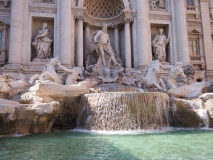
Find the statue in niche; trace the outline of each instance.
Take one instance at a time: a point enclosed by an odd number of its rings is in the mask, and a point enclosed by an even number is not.
[[[172,89],[177,88],[177,79],[180,75],[184,80],[186,83],[186,75],[184,73],[184,69],[183,71],[182,64],[183,66],[182,62],[177,62],[175,66],[171,65],[164,65],[160,64],[161,68],[166,69],[164,70],[168,69],[170,70],[166,82],[168,89]]]
[[[159,30],[160,34],[155,37],[152,41],[153,51],[154,56],[154,60],[159,60],[161,62],[166,62],[166,47],[170,40],[170,38],[169,34],[167,39],[166,37],[163,33],[164,29],[163,31],[163,28],[160,28]]]
[[[123,70],[123,68],[121,65],[121,61],[116,55],[110,44],[110,41],[109,36],[107,32],[107,24],[103,24],[102,29],[95,32],[91,35],[91,43],[95,45],[96,45],[96,51],[90,54],[86,63],[87,65],[87,71],[89,71],[89,72],[97,75],[97,77],[95,78],[102,80],[103,83],[108,82],[114,82],[118,77],[114,76],[121,71],[119,70]]]
[[[38,34],[35,38],[34,42],[31,44],[35,47],[37,55],[36,59],[50,59],[52,55],[50,52],[51,52],[52,37],[51,36],[48,30],[47,28],[46,30],[47,25],[46,21],[44,24],[43,22],[43,27],[39,32],[38,30]]]
[[[101,64],[103,68],[110,68],[111,64],[112,61],[114,66],[116,66],[120,64],[118,63],[117,62],[115,58],[115,53],[112,48],[110,44],[109,36],[107,32],[107,24],[103,24],[102,29],[102,30],[97,31],[94,33],[93,34],[91,41],[92,43],[96,45],[96,49],[97,53],[99,53],[101,57],[101,60],[102,64]],[[106,52],[109,55],[110,59],[110,60],[105,58],[106,56]]]

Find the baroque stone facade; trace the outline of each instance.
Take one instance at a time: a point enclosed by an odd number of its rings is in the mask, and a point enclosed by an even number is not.
[[[192,64],[196,74],[195,80],[200,81],[213,79],[213,15],[213,0],[0,0],[0,64],[4,73],[12,73],[17,72],[25,74],[28,78],[35,73],[41,73],[49,58],[55,57],[59,57],[62,65],[67,67],[76,66],[82,68],[86,67],[86,63],[88,56],[96,50],[96,46],[90,42],[91,36],[94,32],[101,29],[103,24],[108,25],[108,31],[111,47],[126,69],[133,68],[140,69],[143,73],[146,66],[154,59],[156,59],[152,42],[159,33],[160,27],[164,30],[163,35],[171,38],[164,43],[165,51],[164,61],[172,65],[182,61],[183,65]],[[48,24],[46,28],[49,36],[51,36],[51,42],[46,46],[46,40],[42,39],[45,43],[38,42],[38,44],[43,44],[46,51],[42,51],[46,53],[51,51],[51,57],[46,57],[34,60],[37,54],[36,50],[41,46],[31,46],[42,27],[44,23]],[[163,77],[167,76],[168,72],[161,70],[160,75]],[[160,44],[156,44],[159,40],[155,40],[155,47]]]

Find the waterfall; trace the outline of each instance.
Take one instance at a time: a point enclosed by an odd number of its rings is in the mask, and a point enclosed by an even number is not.
[[[109,92],[107,93],[100,93],[88,94],[82,95],[81,100],[81,106],[79,111],[79,115],[77,121],[78,128],[92,130],[104,130],[108,131],[121,130],[130,130],[153,129],[160,129],[163,127],[169,127],[169,110],[170,106],[169,104],[170,100],[168,95],[164,93],[144,93],[130,92],[126,93],[122,92]]]
[[[187,103],[191,110],[193,110],[197,115],[203,122],[204,123],[199,125],[204,126],[207,128],[209,128],[209,117],[206,109],[204,108],[201,99],[200,101],[196,100],[198,101],[194,100],[181,100],[186,103]]]
[[[17,118],[16,125],[16,133],[19,134],[28,134],[32,128],[33,123],[33,119],[36,117],[36,113],[34,109],[30,109],[25,107],[18,107],[20,108],[16,108],[16,114]]]
[[[29,127],[27,126],[26,125],[24,117],[25,112],[22,110],[17,110],[17,115],[16,128],[16,132],[17,134],[23,132],[21,131],[25,129]]]

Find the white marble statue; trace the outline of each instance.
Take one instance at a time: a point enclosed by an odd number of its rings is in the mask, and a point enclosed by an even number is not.
[[[119,62],[118,64],[115,57],[115,53],[112,48],[110,44],[110,41],[109,36],[107,32],[107,24],[103,24],[102,29],[103,30],[99,30],[92,34],[91,39],[91,43],[95,44],[96,46],[96,50],[101,56],[102,66],[98,66],[104,68],[110,68],[111,64],[112,61],[114,66],[119,65]],[[106,52],[110,57],[110,59],[107,59],[106,56]]]
[[[145,87],[150,88],[154,86],[156,87],[160,90],[166,91],[166,87],[163,80],[162,79],[158,80],[157,75],[157,74],[159,71],[159,61],[152,61],[147,67],[147,71],[145,77],[141,78],[143,79],[143,85],[144,83]]]
[[[163,31],[163,28],[160,28],[159,30],[160,34],[155,37],[152,41],[152,42],[154,57],[155,60],[159,60],[161,62],[165,62],[166,60],[166,47],[169,42],[170,38],[170,37],[169,35],[167,39],[166,37],[163,33],[164,29]]]
[[[109,83],[117,81],[117,79],[121,78],[121,77],[117,75],[119,74],[121,70],[123,70],[122,64],[120,58],[117,57],[115,53],[110,44],[110,41],[109,36],[107,32],[107,24],[103,24],[102,29],[92,33],[91,38],[90,40],[92,44],[96,45],[96,49],[94,52],[90,53],[87,59],[86,65],[86,69],[87,69],[86,73],[91,74],[89,75],[93,74],[94,78],[102,81],[102,83]]]
[[[63,78],[59,76],[56,72],[56,65],[57,65],[64,71],[68,74],[68,75],[65,81],[65,85],[70,85],[75,84],[77,79],[83,79],[83,77],[81,69],[74,67],[73,69],[69,69],[61,65],[61,64],[58,57],[54,57],[56,58],[51,58],[47,64],[46,65],[44,70],[43,71],[41,75],[37,74],[31,77],[29,83],[32,84],[35,79],[38,78],[38,83],[49,83],[64,84]]]
[[[51,50],[52,38],[48,30],[47,28],[46,30],[47,24],[48,23],[43,23],[43,27],[39,32],[38,30],[38,34],[35,38],[34,42],[31,44],[35,47],[37,55],[37,57],[35,58],[40,59],[49,59],[51,56],[51,52],[50,54]]]
[[[166,79],[166,84],[168,88],[168,89],[172,89],[177,88],[177,80],[178,76],[180,76],[184,79],[186,79],[186,77],[183,70],[182,65],[183,65],[182,62],[177,62],[175,66],[171,65],[164,65],[160,64],[161,68],[165,69],[169,69],[170,70],[168,76],[167,81]]]
[[[37,81],[41,83],[44,82],[48,82],[46,83],[50,82],[59,84],[63,84],[63,82],[59,75],[56,72],[56,68],[55,68],[59,61],[59,58],[57,57],[53,58],[52,57],[46,65],[41,75],[37,74],[31,77],[29,83],[32,84],[35,79],[38,78],[39,78],[39,81]]]
[[[74,69],[69,69],[61,65],[61,62],[60,61],[57,63],[59,67],[60,68],[65,71],[65,72],[69,74],[66,79],[65,84],[66,85],[71,85],[76,84],[78,79],[81,80],[83,79],[83,74],[81,69],[77,67],[72,68]]]
[[[140,70],[136,70],[134,69],[130,71],[131,76],[134,81],[136,86],[139,88],[143,87],[142,86],[143,81],[142,72]]]

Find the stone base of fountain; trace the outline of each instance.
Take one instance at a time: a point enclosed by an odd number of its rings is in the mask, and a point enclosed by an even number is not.
[[[164,127],[169,127],[169,115],[170,103],[169,96],[164,93],[150,93],[152,92],[147,93],[127,92],[128,93],[120,92],[112,92],[110,93],[104,93],[86,94],[81,97],[81,101],[82,103],[78,119],[77,120],[78,127],[90,130],[104,130],[108,131],[119,130],[128,130],[151,129],[160,129]]]

